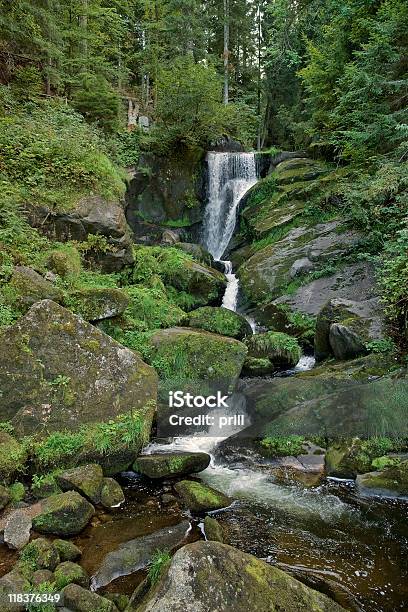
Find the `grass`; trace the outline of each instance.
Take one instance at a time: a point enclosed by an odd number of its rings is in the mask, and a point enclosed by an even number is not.
[[[153,555],[152,560],[149,566],[148,573],[148,578],[151,584],[153,585],[157,583],[160,577],[164,567],[168,564],[171,559],[171,556],[168,551],[164,550],[156,550]]]
[[[292,435],[287,436],[268,436],[261,440],[260,444],[263,450],[268,456],[272,457],[295,456],[301,454],[305,440],[304,436]]]

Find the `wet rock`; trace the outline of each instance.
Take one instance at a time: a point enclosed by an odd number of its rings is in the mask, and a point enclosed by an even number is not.
[[[127,349],[82,319],[54,302],[47,300],[35,304],[22,319],[2,333],[3,358],[0,364],[0,386],[4,392],[0,398],[0,413],[3,419],[12,419],[18,435],[25,435],[46,427],[48,431],[59,430],[76,430],[86,423],[98,422],[111,419],[128,412],[129,408],[145,410],[146,430],[150,428],[153,411],[145,408],[149,400],[154,401],[157,390],[157,376],[154,370],[143,362],[135,352]]]
[[[29,542],[32,525],[32,519],[22,510],[14,510],[7,518],[4,530],[4,541],[10,548],[18,550],[22,548]]]
[[[251,336],[252,332],[251,328],[247,320],[241,315],[225,308],[205,306],[197,309],[189,313],[186,323],[189,327],[202,329],[207,331],[242,340],[246,336]]]
[[[36,569],[43,569],[53,571],[60,562],[59,552],[52,542],[44,538],[37,538],[28,544],[24,551],[35,563]]]
[[[159,453],[139,456],[133,466],[134,471],[142,474],[150,478],[164,478],[187,475],[193,473],[201,472],[207,468],[210,462],[210,455],[200,452],[178,452],[176,453]]]
[[[73,491],[63,493],[51,496],[42,502],[42,513],[33,519],[33,524],[35,529],[41,533],[47,533],[66,536],[75,535],[81,532],[91,519],[94,513],[94,507],[78,493]]]
[[[89,588],[90,578],[81,566],[71,561],[64,561],[56,566],[54,573],[57,589],[62,589],[68,584],[74,583],[84,588]]]
[[[56,476],[57,483],[63,491],[68,491],[72,490],[76,491],[87,498],[92,502],[96,504],[100,502],[103,477],[103,472],[101,466],[96,464],[88,464],[64,471]]]
[[[10,499],[10,495],[8,489],[2,485],[0,485],[0,510],[3,510],[5,506],[9,503]]]
[[[128,612],[136,609],[140,612],[169,612],[212,612],[216,610],[232,610],[236,612],[269,612],[275,610],[283,612],[297,612],[301,610],[319,612],[340,612],[342,608],[326,596],[313,590],[279,569],[234,548],[217,542],[199,542],[185,546],[176,552],[169,566],[154,589],[145,598],[138,608],[132,606],[132,600]]]
[[[52,571],[45,569],[41,569],[43,570],[38,570],[34,572],[30,580],[30,582],[34,585],[39,585],[46,582],[49,583],[53,583],[54,581],[54,574]]]
[[[190,527],[190,523],[186,520],[177,525],[158,530],[151,534],[134,539],[122,544],[115,550],[106,555],[100,567],[92,579],[92,588],[98,589],[108,584],[118,577],[128,575],[146,567],[152,559],[154,554],[157,550],[170,550],[181,543]]]
[[[25,266],[15,266],[10,284],[13,289],[18,295],[18,301],[21,307],[27,309],[36,302],[46,299],[52,300],[59,302],[63,300],[64,295],[60,288],[55,287],[34,270]]]
[[[376,496],[397,497],[408,498],[408,459],[398,464],[377,472],[371,472],[357,476],[356,483],[357,489],[360,495],[365,496]]]
[[[184,480],[177,483],[174,488],[187,508],[194,512],[201,512],[219,509],[230,505],[231,501],[227,496],[213,488],[195,481]]]
[[[305,487],[313,487],[318,485],[321,481],[324,475],[325,469],[325,460],[324,449],[318,447],[312,443],[306,442],[304,446],[304,452],[296,457],[285,457],[274,460],[271,470],[278,482],[288,483],[297,483]]]
[[[76,545],[69,541],[60,539],[56,539],[53,541],[53,545],[58,552],[61,561],[74,561],[80,557],[82,553],[80,549]]]
[[[207,541],[214,541],[222,543],[224,542],[223,530],[219,522],[215,519],[207,515],[204,520],[204,529],[205,537]]]
[[[102,484],[101,494],[100,499],[101,504],[106,508],[114,508],[120,506],[125,500],[125,496],[123,491],[120,485],[112,478],[104,478]]]
[[[128,296],[124,291],[114,288],[85,288],[71,293],[69,297],[69,308],[87,321],[98,321],[111,318],[123,314],[127,307],[130,300]]]
[[[107,599],[85,589],[76,584],[70,584],[63,589],[64,601],[66,607],[73,612],[118,612],[118,609],[115,604]]]

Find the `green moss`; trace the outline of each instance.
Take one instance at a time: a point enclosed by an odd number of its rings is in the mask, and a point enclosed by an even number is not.
[[[171,559],[169,552],[164,550],[157,550],[154,554],[150,563],[148,570],[148,578],[151,584],[153,585],[157,583],[163,571],[168,565]]]
[[[20,482],[16,482],[9,486],[9,492],[11,499],[11,501],[15,503],[19,502],[23,500],[25,496],[25,489],[24,485]]]
[[[188,508],[194,511],[202,511],[221,508],[230,504],[230,500],[222,493],[201,483],[193,481],[183,480],[175,485],[176,492],[180,494]]]
[[[281,332],[275,332],[272,331],[252,336],[246,340],[250,356],[261,358],[268,358],[275,363],[287,363],[295,365],[299,361],[301,354],[301,350],[297,339]]]
[[[206,306],[195,310],[189,314],[188,323],[189,327],[195,327],[203,329],[207,331],[230,337],[241,339],[246,335],[250,335],[252,333],[249,325],[245,318],[237,313],[225,308],[219,308]]]
[[[25,446],[21,444],[5,431],[0,431],[0,481],[4,481],[9,482],[10,480],[15,474],[24,472],[27,458],[27,454]]]
[[[375,458],[371,463],[372,467],[376,469],[377,470],[382,470],[386,468],[398,465],[401,461],[401,459],[396,457],[390,457],[385,455],[385,456]]]
[[[261,440],[260,444],[264,454],[270,457],[296,456],[302,453],[303,447],[305,440],[304,436],[293,435],[288,436],[269,436]]]

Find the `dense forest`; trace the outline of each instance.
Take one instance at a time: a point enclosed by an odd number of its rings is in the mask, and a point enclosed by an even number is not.
[[[391,612],[407,607],[406,501],[408,494],[408,388],[408,2],[399,0],[0,0],[0,391],[0,609],[53,612],[60,591],[70,612],[214,611],[233,612],[284,610]],[[246,419],[244,432],[201,431],[193,444],[190,428],[172,436],[168,429],[169,397],[176,390],[201,396],[226,392],[229,416],[242,409]],[[19,592],[45,593],[49,600],[26,605],[1,598]]]

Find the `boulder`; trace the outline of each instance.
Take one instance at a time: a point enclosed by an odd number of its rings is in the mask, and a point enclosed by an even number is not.
[[[202,452],[178,452],[176,453],[159,453],[139,456],[133,466],[134,471],[153,479],[188,475],[188,474],[200,472],[206,469],[210,463],[210,456]]]
[[[100,502],[103,479],[103,472],[101,466],[96,464],[88,464],[67,470],[57,475],[56,480],[58,484],[63,491],[68,491],[72,490],[76,491],[91,501],[92,503],[97,504]]]
[[[151,364],[156,366],[160,377],[169,381],[174,379],[180,385],[180,378],[190,384],[202,385],[207,383],[216,385],[217,389],[232,389],[240,374],[247,351],[246,346],[241,342],[232,338],[190,328],[175,327],[157,331],[152,336],[150,340],[152,348]],[[175,388],[180,389],[179,385]]]
[[[183,521],[177,525],[164,528],[147,535],[134,539],[122,544],[115,550],[107,554],[103,560],[101,565],[92,579],[92,589],[99,589],[121,576],[125,576],[147,567],[152,560],[154,555],[157,550],[170,550],[181,544],[190,528],[190,523],[187,521]]]
[[[270,331],[263,333],[253,335],[246,339],[245,343],[248,348],[248,356],[253,358],[262,359],[268,359],[275,367],[290,367],[297,364],[301,355],[301,350],[297,340],[290,336],[281,332]]]
[[[45,569],[41,569],[43,570],[39,570],[35,571],[31,577],[30,581],[32,585],[38,586],[46,582],[46,583],[50,584],[54,582],[55,581],[54,577],[54,573],[52,571]]]
[[[60,590],[69,584],[74,583],[84,588],[89,588],[90,578],[81,566],[71,561],[65,561],[58,564],[54,571],[54,576],[57,589]]]
[[[64,295],[61,289],[52,285],[49,281],[45,279],[33,269],[25,266],[17,266],[13,269],[13,273],[10,281],[10,285],[17,294],[19,306],[26,310],[36,302],[47,299],[59,302],[63,301]]]
[[[118,609],[113,602],[76,584],[69,584],[63,589],[64,605],[72,612],[118,612]]]
[[[67,303],[67,306],[77,314],[87,321],[98,321],[122,315],[130,302],[129,296],[123,291],[115,288],[87,288],[70,293]]]
[[[195,243],[178,242],[174,245],[176,249],[177,248],[190,255],[197,261],[203,264],[212,268],[217,269],[222,272],[223,270],[222,263],[221,265],[217,262],[215,262],[211,254],[199,244]],[[220,267],[216,267],[220,265]]]
[[[101,504],[107,509],[112,508],[118,507],[123,504],[125,500],[125,496],[123,491],[121,487],[115,479],[111,478],[104,478],[102,484],[100,499]]]
[[[247,356],[245,360],[242,372],[242,377],[259,377],[271,375],[277,370],[277,368],[272,361],[267,358],[259,358],[255,357]]]
[[[408,498],[408,459],[383,470],[363,474],[357,476],[356,482],[357,490],[361,496],[377,496]]]
[[[33,523],[34,528],[41,533],[65,536],[71,536],[80,533],[88,523],[94,514],[94,507],[78,493],[73,491],[63,493],[54,495],[47,498],[42,502],[42,510],[40,514],[34,518]]]
[[[35,304],[24,317],[1,334],[4,356],[0,364],[0,386],[3,392],[0,397],[0,416],[3,420],[12,419],[16,432],[20,435],[30,434],[46,427],[47,431],[58,430],[76,430],[86,423],[106,421],[133,410],[142,409],[155,398],[157,390],[157,377],[153,369],[144,363],[136,353],[122,346],[93,326],[54,302],[46,300]],[[152,415],[146,411],[146,429],[150,428]]]
[[[132,607],[132,599],[129,608],[129,612],[137,609],[140,612],[212,612],[216,610],[230,610],[236,612],[297,612],[303,611],[326,612],[340,612],[344,609],[326,596],[306,586],[285,572],[235,548],[218,542],[197,542],[183,547],[175,553],[169,566],[154,589],[148,594],[139,607]]]
[[[31,559],[35,565],[35,570],[46,570],[53,571],[60,562],[59,552],[52,542],[42,537],[35,539],[26,546],[23,551],[24,556]]]
[[[192,308],[208,304],[220,303],[226,287],[226,280],[223,273],[194,260],[186,260],[183,267],[176,276],[169,278],[164,277],[164,281],[167,282],[179,291],[185,291],[194,297],[195,301]]]
[[[181,498],[185,506],[192,511],[198,513],[208,511],[215,510],[229,506],[231,504],[231,500],[221,492],[201,483],[194,481],[184,480],[177,483],[174,487],[176,491]]]
[[[162,244],[167,245],[173,246],[174,245],[180,241],[180,236],[178,232],[168,229],[167,229],[163,231],[161,240]]]
[[[99,235],[105,238],[108,248],[98,249],[91,249],[86,253],[86,257],[91,259],[102,267],[104,272],[116,272],[133,262],[132,245],[131,235],[125,217],[123,204],[118,201],[108,201],[99,196],[87,196],[81,199],[70,211],[55,211],[46,207],[32,206],[27,211],[30,224],[49,236],[62,242],[71,240],[86,241],[89,235]]]
[[[7,488],[4,486],[0,484],[0,510],[3,510],[10,500],[10,494]]]
[[[315,344],[315,356],[319,361],[333,354],[337,359],[349,359],[367,353],[366,343],[383,337],[383,313],[378,298],[374,297],[370,299],[357,301],[338,298],[329,300],[318,314],[316,325]]]
[[[10,548],[19,550],[27,544],[30,538],[30,534],[32,526],[32,520],[23,510],[17,509],[10,514],[7,518],[4,530],[4,541]]]
[[[207,515],[204,520],[204,532],[206,541],[214,541],[222,543],[224,542],[224,538],[222,528],[219,522],[215,519]]]
[[[246,336],[252,335],[252,329],[245,317],[235,312],[225,308],[205,306],[190,312],[186,323],[189,327],[198,328],[221,335],[235,338],[241,340]]]
[[[0,593],[2,608],[2,612],[23,612],[26,608],[24,603],[10,603],[9,600],[8,595],[16,593],[24,593],[26,590],[27,582],[25,577],[19,573],[18,569],[14,568],[9,572],[0,578]]]
[[[80,557],[82,553],[80,549],[74,544],[68,540],[58,539],[53,540],[53,545],[56,549],[58,551],[59,555],[61,561],[74,561]]]

